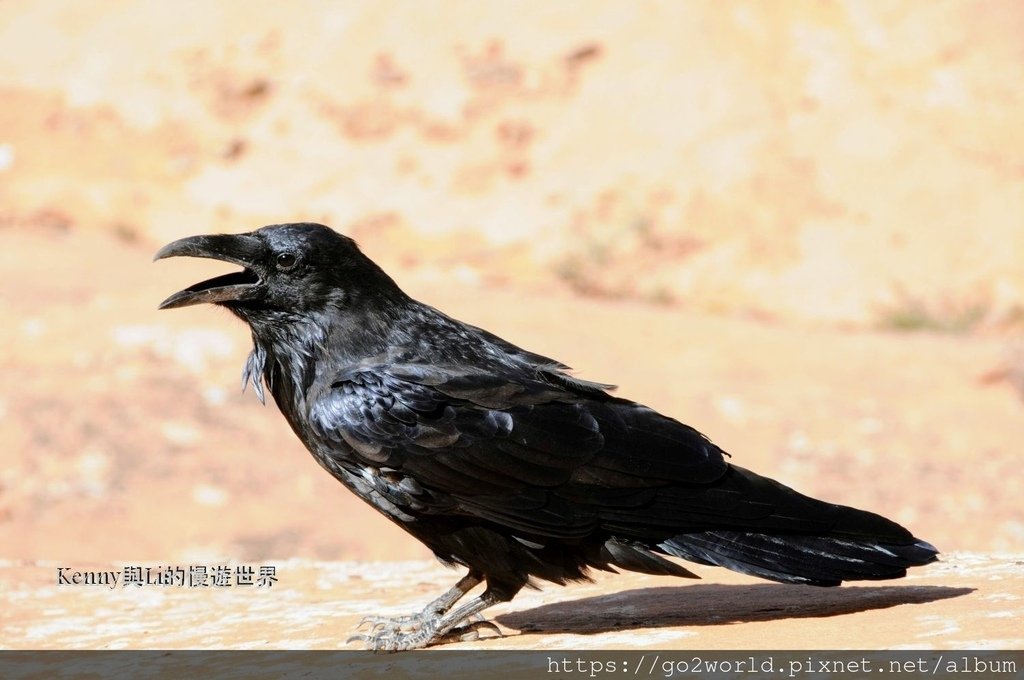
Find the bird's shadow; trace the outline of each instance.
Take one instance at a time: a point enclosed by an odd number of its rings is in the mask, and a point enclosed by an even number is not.
[[[504,626],[524,632],[536,631],[584,635],[604,633],[622,629],[706,626],[796,618],[828,617],[907,604],[920,604],[966,595],[976,589],[938,586],[873,586],[826,588],[778,584],[728,585],[713,584],[696,584],[687,586],[644,588],[544,605],[499,616],[495,619]]]

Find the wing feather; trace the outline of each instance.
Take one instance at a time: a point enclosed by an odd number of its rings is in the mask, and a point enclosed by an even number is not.
[[[386,465],[415,482],[420,491],[416,497],[424,512],[457,512],[478,517],[536,537],[581,537],[603,525],[633,535],[690,524],[704,526],[722,517],[742,524],[770,514],[773,508],[742,499],[740,491],[716,486],[729,469],[721,450],[695,430],[640,405],[603,394],[591,396],[597,388],[588,383],[577,389],[555,385],[541,372],[529,377],[434,365],[385,364],[349,371],[311,402],[310,415],[315,431],[333,442],[345,441],[366,466]]]

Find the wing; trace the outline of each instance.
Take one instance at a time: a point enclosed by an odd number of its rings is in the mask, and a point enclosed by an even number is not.
[[[478,516],[532,537],[585,537],[599,527],[614,526],[619,532],[639,537],[643,532],[670,533],[688,521],[700,526],[719,514],[749,515],[753,510],[736,494],[715,489],[729,469],[720,450],[696,430],[632,402],[611,397],[591,383],[552,379],[539,370],[535,376],[468,370],[464,368],[407,364],[361,367],[338,377],[329,388],[311,401],[310,422],[318,437],[347,446],[365,465],[381,470],[394,486],[392,502],[403,501],[418,512],[453,513]]]

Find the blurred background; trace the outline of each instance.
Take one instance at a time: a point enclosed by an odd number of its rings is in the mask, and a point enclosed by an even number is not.
[[[700,428],[746,466],[820,497],[885,513],[944,550],[1024,551],[1021,461],[1024,427],[1024,9],[1020,2],[486,2],[149,2],[44,0],[0,3],[0,559],[193,562],[282,558],[401,559],[426,556],[425,550],[344,490],[312,461],[275,410],[238,389],[249,340],[244,326],[216,308],[155,311],[164,296],[225,268],[216,262],[149,261],[157,246],[186,234],[246,231],[268,223],[317,220],[352,236],[411,293],[446,312],[573,365],[582,377],[619,384],[619,392]]]

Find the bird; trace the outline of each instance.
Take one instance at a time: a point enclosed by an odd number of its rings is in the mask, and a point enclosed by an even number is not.
[[[696,429],[644,405],[612,394],[614,386],[575,377],[566,364],[530,351],[413,299],[348,237],[317,223],[269,225],[247,233],[199,235],[176,240],[157,251],[154,260],[180,256],[218,259],[242,269],[186,287],[159,304],[161,310],[207,303],[225,308],[250,326],[253,346],[243,370],[243,389],[250,383],[261,402],[267,389],[292,429],[319,464],[339,482],[429,548],[444,565],[466,569],[465,577],[417,613],[398,617],[367,616],[349,641],[377,651],[400,651],[471,638],[494,626],[480,612],[542,581],[561,585],[590,579],[594,570],[700,578],[673,558],[727,569],[782,583],[834,586],[846,581],[905,577],[908,568],[937,561],[937,549],[879,514],[815,499],[732,463],[731,456]],[[479,596],[467,597],[480,583],[485,585]]]

